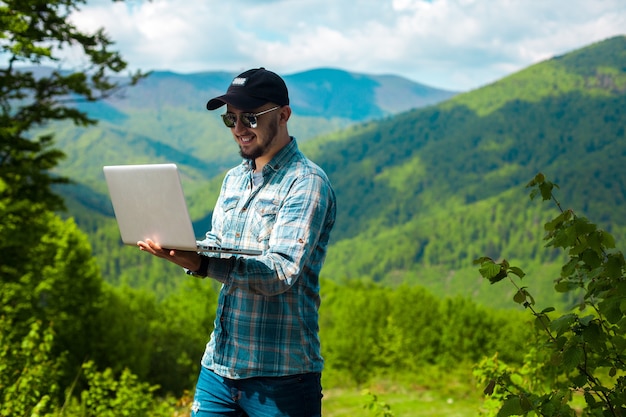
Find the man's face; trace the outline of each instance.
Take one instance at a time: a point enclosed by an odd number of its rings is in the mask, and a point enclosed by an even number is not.
[[[230,129],[235,140],[238,144],[240,149],[240,154],[244,159],[254,160],[272,152],[272,147],[275,143],[278,132],[278,120],[280,109],[266,113],[257,117],[257,128],[247,127],[241,121],[240,117],[242,113],[259,113],[272,108],[271,103],[249,112],[242,112],[241,110],[228,106],[226,111],[234,114],[238,117],[235,126]]]

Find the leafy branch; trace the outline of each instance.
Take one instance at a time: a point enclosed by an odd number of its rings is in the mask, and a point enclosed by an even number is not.
[[[520,268],[511,266],[505,259],[499,262],[487,257],[477,258],[474,263],[480,265],[479,271],[492,285],[507,278],[517,290],[512,300],[530,310],[535,319],[535,327],[544,339],[531,348],[539,353],[525,358],[525,372],[515,370],[486,360],[476,374],[487,383],[486,395],[498,394],[501,400],[498,416],[535,414],[545,416],[578,415],[576,410],[570,405],[576,397],[585,397],[585,415],[626,416],[626,301],[625,261],[623,254],[616,250],[613,237],[571,210],[564,210],[552,192],[559,186],[550,182],[540,172],[526,186],[531,189],[531,200],[540,195],[544,201],[552,201],[560,211],[559,215],[545,224],[547,247],[560,248],[566,251],[569,259],[562,268],[560,276],[555,282],[555,290],[561,293],[580,291],[583,295],[582,300],[572,311],[555,318],[549,318],[555,309],[550,307],[538,312],[534,307],[535,301],[526,288],[516,283],[526,275]],[[537,379],[531,385],[528,376],[531,372]]]

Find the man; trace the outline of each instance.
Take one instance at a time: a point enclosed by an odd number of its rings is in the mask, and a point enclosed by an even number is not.
[[[299,151],[295,139],[289,135],[287,125],[291,112],[287,87],[279,75],[262,68],[247,71],[234,78],[226,93],[209,101],[206,109],[213,110],[227,105],[222,118],[238,145],[244,162],[227,173],[212,217],[212,228],[203,243],[264,251],[260,256],[232,256],[169,250],[150,240],[137,242],[140,249],[184,267],[189,274],[214,279],[222,283],[214,328],[204,354],[192,409],[192,417],[221,416],[320,416],[322,392],[320,380],[323,365],[318,334],[319,275],[326,253],[330,233],[335,221],[335,195],[326,174]]]

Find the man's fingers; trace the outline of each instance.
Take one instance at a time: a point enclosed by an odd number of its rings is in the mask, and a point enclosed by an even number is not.
[[[138,241],[137,244],[140,250],[148,252],[152,254],[160,257],[164,257],[173,256],[173,251],[171,250],[161,248],[159,244],[155,242],[150,239],[146,239],[145,241]]]

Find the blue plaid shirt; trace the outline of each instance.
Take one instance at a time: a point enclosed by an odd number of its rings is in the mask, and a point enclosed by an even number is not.
[[[299,151],[294,138],[290,143],[280,151],[263,169],[263,184],[253,188],[253,171],[249,160],[227,172],[212,218],[212,229],[202,243],[240,248],[260,249],[264,253],[259,256],[238,256],[204,253],[210,257],[207,275],[222,282],[214,328],[202,359],[202,365],[225,377],[235,379],[259,376],[279,376],[321,371],[323,366],[318,334],[319,276],[326,254],[330,231],[335,221],[336,205],[334,192],[326,174]]]

